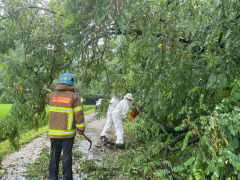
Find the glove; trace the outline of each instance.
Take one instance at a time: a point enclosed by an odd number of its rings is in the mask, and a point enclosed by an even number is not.
[[[130,120],[131,118],[131,116],[129,115],[127,115],[126,119]]]
[[[132,122],[134,119],[134,118],[130,116],[130,120],[128,121]]]
[[[85,133],[83,131],[79,130],[77,130],[78,134],[83,135]]]
[[[128,119],[131,123],[133,121],[133,117],[132,117],[129,115],[127,115],[126,119]]]

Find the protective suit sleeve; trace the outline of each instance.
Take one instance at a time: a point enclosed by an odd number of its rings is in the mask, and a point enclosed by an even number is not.
[[[76,123],[76,128],[81,131],[84,132],[85,130],[85,123],[84,119],[83,108],[80,100],[76,94],[74,94],[73,99],[73,103],[74,119]]]
[[[114,97],[112,97],[109,104],[112,104],[114,101]]]
[[[128,103],[127,104],[127,100],[125,101],[123,101],[122,106],[121,110],[122,108],[122,117],[125,118],[127,117],[128,112],[130,109],[130,107]]]

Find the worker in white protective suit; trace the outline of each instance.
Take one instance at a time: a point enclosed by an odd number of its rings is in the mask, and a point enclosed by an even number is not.
[[[108,138],[106,136],[110,129],[113,124],[112,116],[112,112],[117,105],[120,101],[122,98],[122,94],[118,94],[117,96],[113,96],[109,103],[109,105],[107,113],[107,119],[104,127],[102,131],[100,139],[104,140],[102,141],[108,140]]]
[[[116,132],[117,140],[116,138],[116,143],[115,147],[121,149],[125,149],[124,139],[123,137],[124,133],[123,126],[123,122],[122,122],[124,118],[126,118],[131,106],[132,106],[133,96],[131,93],[127,93],[121,101],[120,101],[112,112],[112,118]]]

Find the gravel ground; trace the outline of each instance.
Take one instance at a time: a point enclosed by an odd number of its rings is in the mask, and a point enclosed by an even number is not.
[[[25,165],[29,163],[33,163],[40,155],[41,149],[44,147],[50,147],[50,142],[47,133],[36,138],[31,142],[23,146],[20,150],[6,156],[2,163],[3,168],[7,170],[6,174],[5,175],[2,179],[3,180],[27,180],[24,176],[24,172],[26,171]],[[100,135],[101,131],[102,130],[106,119],[104,118],[97,120],[95,118],[95,113],[90,114],[85,116],[86,126],[86,130],[85,134],[92,140],[92,147],[90,151],[88,151],[89,145],[90,145],[88,141],[86,140],[82,140],[82,138],[76,138],[75,141],[74,146],[75,150],[78,150],[82,152],[87,155],[87,158],[91,159],[100,157],[102,152],[104,152],[104,148],[97,148],[96,145],[100,143],[99,140]],[[77,164],[75,163],[73,164],[74,180],[80,180],[80,178],[75,172],[76,167],[77,169]]]

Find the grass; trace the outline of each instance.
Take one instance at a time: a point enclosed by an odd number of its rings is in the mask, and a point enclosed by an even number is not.
[[[84,115],[85,115],[95,112],[95,109],[90,109],[86,111],[85,110]]]
[[[95,112],[95,105],[85,105],[83,106],[84,114],[85,115]]]
[[[95,105],[84,105],[83,108],[84,112],[89,111],[87,110],[95,109]]]
[[[48,129],[48,125],[42,127],[37,130],[34,129],[24,133],[20,135],[20,139],[19,141],[20,145],[22,145],[29,142],[36,137],[42,134],[47,133]],[[6,140],[0,143],[0,156],[3,157],[7,154],[13,152],[14,150],[14,149],[11,145],[9,140]],[[90,114],[91,113],[95,111],[95,105],[85,105],[84,108],[84,115]],[[9,112],[8,107],[10,110],[11,105],[6,105],[8,106],[3,106],[5,110],[3,112],[1,108],[1,110],[3,113],[8,110]],[[7,114],[6,112],[5,114]],[[1,107],[1,104],[0,106]]]
[[[0,120],[2,120],[6,114],[10,111],[12,105],[10,104],[0,104]]]
[[[36,137],[47,132],[48,130],[48,125],[43,127],[36,130],[34,129],[22,134],[19,141],[20,145],[24,144],[29,142]],[[0,143],[0,154],[1,156],[5,156],[6,154],[14,151],[14,149],[11,145],[9,140],[6,140]]]

